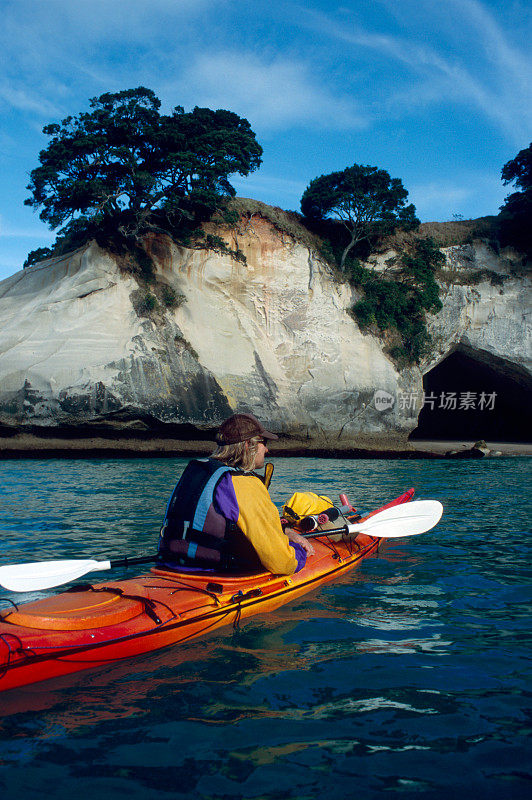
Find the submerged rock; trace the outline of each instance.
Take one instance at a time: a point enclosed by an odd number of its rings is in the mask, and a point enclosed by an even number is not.
[[[445,456],[448,458],[482,458],[491,455],[502,455],[502,453],[498,451],[491,451],[484,440],[480,440],[471,447],[460,451],[454,450],[446,452]]]

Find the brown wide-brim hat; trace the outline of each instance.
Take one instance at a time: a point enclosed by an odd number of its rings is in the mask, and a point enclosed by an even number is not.
[[[234,444],[246,441],[256,436],[262,436],[264,439],[275,440],[279,439],[277,435],[265,429],[263,425],[251,414],[235,414],[224,421],[218,430],[216,436],[216,441],[218,445],[225,445]]]

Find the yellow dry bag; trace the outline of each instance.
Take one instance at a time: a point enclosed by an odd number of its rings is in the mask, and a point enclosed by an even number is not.
[[[311,492],[295,492],[291,498],[283,507],[283,516],[290,522],[295,522],[304,517],[317,515],[335,506],[333,501],[326,496],[321,496]]]

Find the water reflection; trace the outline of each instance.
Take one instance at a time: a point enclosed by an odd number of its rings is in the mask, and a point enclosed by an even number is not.
[[[358,643],[357,650],[362,653],[383,653],[401,655],[418,652],[432,653],[438,655],[443,655],[450,652],[451,641],[442,639],[440,634],[435,634],[429,638],[414,638],[397,641],[390,641],[379,639],[369,639]]]
[[[524,459],[473,463],[347,461],[277,459],[273,493],[278,504],[303,487],[333,496],[344,489],[356,505],[369,510],[415,484],[418,496],[440,499],[446,515],[434,532],[389,544],[351,573],[268,616],[252,618],[236,633],[223,629],[197,642],[0,696],[0,782],[5,796],[42,797],[43,786],[63,800],[79,793],[146,798],[175,794],[178,775],[180,796],[204,799],[304,797],[382,797],[386,791],[438,797],[527,797],[530,788],[529,641],[531,600],[529,586],[529,472]],[[16,462],[0,464],[0,557],[3,563],[21,560],[144,553],[153,547],[165,502],[185,462],[178,460]]]
[[[309,712],[302,712],[305,716],[310,715],[317,719],[323,719],[330,718],[336,715],[340,712],[343,714],[354,714],[393,709],[422,714],[438,714],[437,710],[426,706],[418,708],[408,703],[403,703],[395,701],[385,697],[370,697],[365,699],[344,698],[337,701],[326,704]],[[293,711],[296,716],[298,711]]]

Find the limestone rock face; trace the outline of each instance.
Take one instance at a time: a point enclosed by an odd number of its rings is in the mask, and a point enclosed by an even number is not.
[[[393,393],[401,379],[376,337],[364,335],[346,312],[352,300],[351,289],[335,284],[325,266],[305,247],[289,239],[284,241],[268,222],[259,217],[237,243],[246,256],[246,265],[233,261],[228,257],[202,251],[183,251],[168,242],[168,252],[159,255],[160,275],[186,296],[187,302],[172,315],[198,356],[199,363],[214,376],[234,410],[251,410],[280,430],[306,435],[347,436],[360,432],[379,433],[382,426],[381,415],[371,403],[376,387]],[[399,416],[390,420],[391,428],[400,431],[405,427],[405,420]]]
[[[417,410],[397,400],[402,395],[422,392],[422,371],[416,367],[399,373],[376,336],[362,333],[347,311],[353,301],[352,289],[333,280],[326,265],[304,245],[279,232],[259,216],[234,241],[246,255],[246,265],[213,251],[182,249],[163,236],[149,238],[145,244],[156,265],[158,282],[187,297],[176,309],[160,308],[147,317],[137,314],[139,287],[133,276],[122,271],[112,256],[93,243],[74,253],[30,267],[0,283],[0,423],[12,426],[80,426],[104,421],[122,427],[192,426],[196,429],[210,429],[233,411],[252,411],[275,430],[328,443],[355,443],[362,435],[385,441],[394,436],[405,438],[416,425]],[[426,371],[460,343],[530,372],[530,360],[524,356],[523,339],[531,333],[525,311],[524,280],[510,279],[499,287],[486,281],[474,286],[447,285],[444,292],[444,310],[430,321],[438,347]],[[462,256],[450,248],[447,257],[458,262]],[[474,250],[474,257],[482,261],[482,253]]]
[[[443,249],[452,280],[442,284],[441,296],[443,310],[431,318],[429,329],[435,341],[435,347],[431,358],[425,366],[425,371],[441,361],[454,348],[459,346],[474,353],[477,359],[496,366],[502,372],[507,371],[509,375],[531,376],[532,370],[532,323],[530,310],[532,283],[529,276],[511,277],[513,263],[510,257],[498,257],[481,242],[474,246],[468,245]],[[474,285],[467,285],[467,275],[485,273]]]
[[[210,421],[214,415],[227,413],[229,407],[212,374],[202,368],[184,341],[175,320],[169,318],[162,327],[149,319],[138,317],[131,300],[138,291],[137,282],[129,275],[122,273],[110,255],[92,245],[63,258],[43,262],[0,283],[0,420],[7,425],[79,425],[95,419],[137,419]]]

